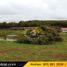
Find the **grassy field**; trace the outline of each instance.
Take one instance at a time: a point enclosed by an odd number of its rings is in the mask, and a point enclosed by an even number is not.
[[[61,36],[63,37],[64,41],[62,42],[58,42],[53,44],[47,45],[40,45],[26,44],[20,44],[15,42],[1,41],[0,42],[0,61],[67,61],[67,33],[62,33]]]
[[[12,34],[16,34],[23,33],[23,30],[12,30],[6,29],[8,30],[5,29],[1,30],[0,28],[0,35],[1,33]],[[8,32],[7,33],[7,31],[8,31]]]

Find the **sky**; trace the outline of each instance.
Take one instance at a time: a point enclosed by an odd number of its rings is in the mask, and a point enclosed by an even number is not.
[[[67,0],[0,0],[0,21],[13,21],[28,20],[67,20]]]

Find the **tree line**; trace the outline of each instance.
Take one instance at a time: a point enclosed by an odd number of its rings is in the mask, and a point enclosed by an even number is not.
[[[60,20],[56,21],[56,20],[51,21],[53,20],[48,21],[47,19],[47,21],[43,20],[32,20],[30,21],[19,21],[18,23],[16,22],[7,22],[9,23],[5,22],[1,22],[0,25],[0,29],[3,28],[18,27],[35,27],[43,25],[54,26],[63,27],[67,27],[67,20],[58,21]]]

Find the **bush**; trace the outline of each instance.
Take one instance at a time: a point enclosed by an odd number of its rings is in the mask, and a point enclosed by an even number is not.
[[[47,37],[44,35],[40,35],[38,39],[39,43],[39,44],[43,44],[43,45],[48,43],[49,41],[48,42],[48,37]]]
[[[26,35],[20,35],[18,39],[18,42],[23,43],[37,44],[48,44],[53,42],[62,41],[62,39],[59,34],[54,28],[46,26],[45,27],[41,26],[43,27],[36,27],[35,29],[29,30],[26,31]]]
[[[29,41],[26,36],[22,35],[18,35],[17,40],[17,42],[22,43],[29,43]]]
[[[7,32],[0,32],[0,37],[1,37],[6,40],[7,36]]]

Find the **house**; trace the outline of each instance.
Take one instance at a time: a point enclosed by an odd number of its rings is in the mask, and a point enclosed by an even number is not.
[[[67,32],[67,28],[61,28],[62,32]]]

